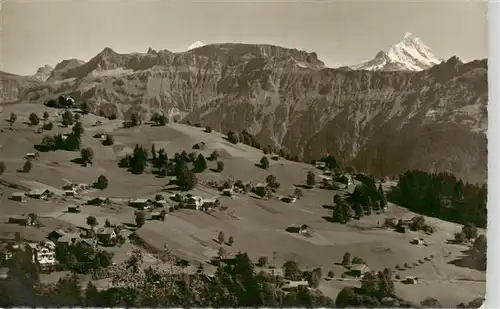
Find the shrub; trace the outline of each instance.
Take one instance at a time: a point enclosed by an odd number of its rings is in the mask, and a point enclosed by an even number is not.
[[[217,162],[217,167],[216,171],[218,172],[222,172],[224,168],[224,163],[220,161]]]
[[[351,263],[351,254],[348,252],[346,252],[343,257],[342,261],[342,265],[350,265]]]
[[[49,130],[49,131],[53,129],[53,123],[49,121],[49,122],[46,123],[42,126],[43,130]]]
[[[228,141],[233,144],[237,144],[239,141],[238,134],[232,131],[229,131],[227,135]]]
[[[24,165],[23,168],[23,172],[25,173],[29,173],[31,171],[32,167],[32,162],[29,160],[27,160]]]
[[[144,211],[136,211],[135,214],[135,222],[137,227],[139,228],[143,226],[145,224],[146,220],[146,216]]]
[[[31,125],[38,125],[40,121],[38,116],[34,113],[31,113],[29,116],[29,120]]]
[[[94,156],[93,150],[89,147],[88,147],[81,149],[80,154],[81,154],[81,158],[84,164],[85,163],[90,162],[93,160]]]
[[[43,117],[46,121],[50,116],[49,114],[46,110],[43,115]]]
[[[224,233],[221,231],[220,231],[217,237],[217,239],[220,244],[224,243],[225,237]]]
[[[327,274],[328,277],[330,278],[334,278],[335,276],[335,272],[334,274],[333,270],[330,270]]]
[[[259,257],[257,265],[260,267],[264,267],[265,266],[268,264],[268,258],[266,256],[262,256],[260,257]]]
[[[102,190],[106,189],[108,186],[108,182],[107,178],[103,175],[102,175],[98,177],[97,181],[94,185],[95,188]]]
[[[213,132],[212,131],[212,128],[209,126],[207,126],[204,131],[204,132],[209,133]]]
[[[260,161],[260,166],[264,169],[268,169],[269,167],[269,159],[265,156],[263,156]]]
[[[230,236],[227,242],[228,245],[231,246],[232,246],[233,242],[234,244],[234,240],[233,236]]]
[[[0,175],[1,175],[5,172],[6,168],[6,164],[2,161],[0,161]]]
[[[114,140],[115,141],[113,136],[109,134],[108,135],[107,133],[106,138],[103,142],[103,145],[109,146],[114,144]]]

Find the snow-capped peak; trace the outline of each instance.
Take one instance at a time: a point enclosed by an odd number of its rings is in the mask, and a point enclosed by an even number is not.
[[[206,45],[204,43],[200,41],[197,41],[193,43],[188,47],[189,48],[186,50],[190,50],[204,46]]]
[[[403,40],[391,46],[387,52],[381,51],[377,54],[375,58],[357,65],[351,66],[351,69],[358,70],[367,70],[400,71],[420,71],[429,68],[442,62],[443,59],[434,55],[429,47],[424,44],[419,38],[415,37],[410,33],[406,31]]]

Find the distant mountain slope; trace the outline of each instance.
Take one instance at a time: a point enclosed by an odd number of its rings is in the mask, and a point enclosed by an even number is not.
[[[405,35],[403,40],[392,46],[390,48],[387,52],[381,51],[376,55],[374,59],[367,61],[357,65],[350,66],[351,69],[358,70],[370,70],[393,71],[419,71],[427,69],[442,62],[443,59],[434,55],[430,49],[418,38],[407,32]]]
[[[486,182],[487,74],[487,60],[463,63],[454,57],[427,70],[390,72],[330,69],[313,53],[268,45],[242,44],[212,44],[181,53],[173,53],[166,50],[138,54],[120,54],[106,48],[88,62],[66,71],[64,81],[40,83],[23,89],[24,93],[18,97],[40,103],[63,93],[72,94],[76,100],[89,102],[95,113],[115,114],[120,118],[128,118],[132,112],[138,112],[146,119],[155,111],[213,128],[221,132],[247,130],[256,135],[262,144],[281,145],[289,151],[306,159],[313,159],[326,154],[338,156],[347,164],[377,175],[393,175],[408,169],[420,169],[428,171],[448,171],[474,182]]]

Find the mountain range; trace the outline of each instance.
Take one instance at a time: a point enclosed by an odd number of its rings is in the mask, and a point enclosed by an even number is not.
[[[156,110],[185,122],[198,123],[222,132],[246,130],[255,135],[263,146],[268,145],[280,146],[308,161],[329,154],[341,158],[345,164],[376,175],[395,175],[405,170],[447,171],[472,182],[486,183],[487,170],[486,140],[487,118],[487,61],[482,59],[463,64],[456,56],[442,62],[419,40],[407,34],[404,39],[371,61],[356,66],[335,69],[327,68],[315,53],[269,45],[228,43],[204,45],[178,53],[165,50],[156,51],[150,48],[146,53],[120,54],[107,47],[86,63],[77,59],[65,60],[55,66],[46,80],[0,72],[0,102],[30,101],[34,103],[42,103],[63,94],[70,94],[78,101],[87,101],[94,112],[125,119],[138,112],[145,120]],[[420,52],[415,57],[411,50]]]

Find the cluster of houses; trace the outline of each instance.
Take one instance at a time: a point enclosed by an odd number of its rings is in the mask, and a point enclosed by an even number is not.
[[[14,192],[11,196],[11,200],[21,202],[26,202],[27,198],[28,197],[36,199],[44,200],[48,200],[52,195],[52,194],[53,193],[46,189],[35,189],[28,192]]]
[[[184,209],[203,210],[207,210],[215,208],[220,206],[220,201],[215,198],[207,198],[199,196],[188,194],[184,196],[177,194],[170,197],[175,201],[183,204]],[[129,200],[129,206],[133,207],[139,210],[153,211],[152,215],[154,218],[155,210],[161,209],[171,211],[173,210],[173,206],[169,204],[166,200],[162,199],[160,200],[156,200],[144,198],[137,199],[133,199]],[[159,217],[159,211],[158,214]]]
[[[42,200],[48,200],[54,194],[50,190],[42,188],[37,188],[39,189],[34,189],[28,192],[14,192],[11,196],[11,200],[21,202],[26,202],[28,197],[30,198]],[[64,194],[65,197],[74,197],[78,195],[82,191],[90,189],[92,187],[88,184],[76,184],[70,183],[63,186]]]

